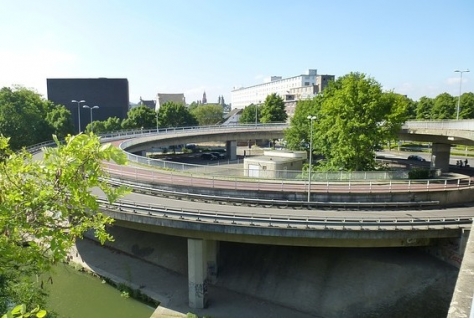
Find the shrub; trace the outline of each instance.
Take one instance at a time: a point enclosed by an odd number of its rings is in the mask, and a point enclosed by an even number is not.
[[[426,179],[430,178],[430,171],[427,169],[418,168],[412,170],[408,172],[409,179]]]

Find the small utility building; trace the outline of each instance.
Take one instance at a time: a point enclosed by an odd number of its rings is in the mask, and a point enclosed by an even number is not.
[[[268,150],[265,150],[263,156],[247,157],[244,160],[244,175],[249,177],[262,178],[286,178],[290,175],[294,175],[289,171],[297,171],[301,172],[303,163],[307,159],[307,155],[305,151]]]

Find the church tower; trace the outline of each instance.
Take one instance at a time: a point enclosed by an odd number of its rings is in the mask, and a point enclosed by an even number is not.
[[[202,100],[202,104],[206,104],[207,103],[206,92],[204,91]]]

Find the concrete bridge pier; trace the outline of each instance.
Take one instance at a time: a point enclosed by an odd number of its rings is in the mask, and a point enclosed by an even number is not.
[[[434,169],[441,169],[442,172],[449,172],[450,149],[451,145],[450,144],[438,143],[433,143],[432,146],[432,151],[431,168]]]
[[[226,141],[226,154],[228,159],[231,160],[236,160],[237,158],[237,141],[235,140],[231,140],[233,141]]]
[[[204,309],[207,305],[208,297],[208,282],[214,282],[217,278],[217,258],[218,242],[211,240],[207,240],[188,238],[188,284],[189,306],[192,308]]]

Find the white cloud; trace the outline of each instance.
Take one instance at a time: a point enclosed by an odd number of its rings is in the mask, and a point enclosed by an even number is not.
[[[446,79],[446,84],[451,85],[459,85],[461,78],[460,76],[456,77],[450,77]],[[463,84],[468,82],[468,80],[465,76],[462,78],[462,82]]]

